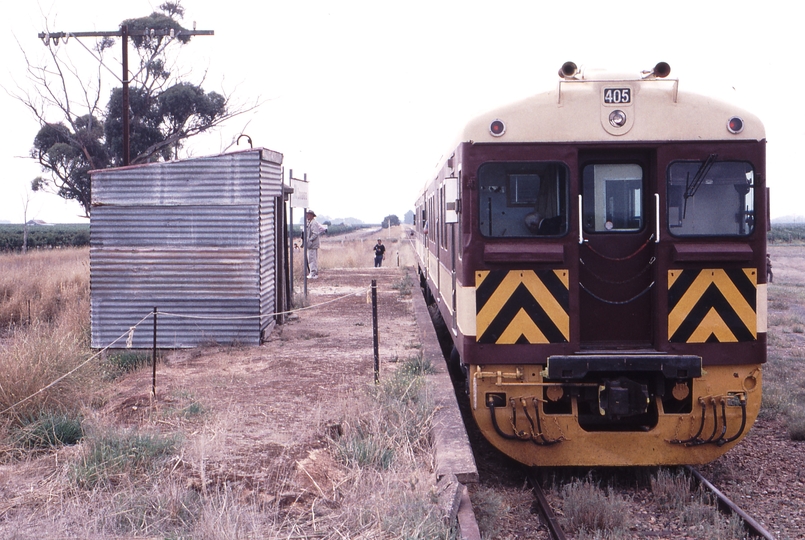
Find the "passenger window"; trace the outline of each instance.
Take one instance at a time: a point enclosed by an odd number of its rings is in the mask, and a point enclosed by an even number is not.
[[[643,170],[639,164],[593,164],[583,167],[583,225],[586,232],[627,232],[641,230],[644,224],[643,199]]]
[[[481,166],[478,173],[479,197],[479,221],[481,233],[488,237],[526,237],[563,235],[567,232],[568,206],[568,169],[562,162],[505,162],[503,163],[487,163]]]
[[[703,161],[694,161],[674,162],[668,168],[667,194],[668,198],[668,224],[671,234],[678,236],[746,236],[754,231],[754,171],[749,163],[731,161],[717,162],[715,153]]]

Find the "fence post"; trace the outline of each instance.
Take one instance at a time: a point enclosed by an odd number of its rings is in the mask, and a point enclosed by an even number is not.
[[[153,314],[153,338],[152,361],[152,396],[155,400],[156,396],[156,371],[157,351],[157,307],[154,307]]]
[[[372,279],[372,306],[373,328],[374,365],[374,378],[375,384],[379,384],[379,356],[378,333],[377,301],[377,290],[376,279]]]

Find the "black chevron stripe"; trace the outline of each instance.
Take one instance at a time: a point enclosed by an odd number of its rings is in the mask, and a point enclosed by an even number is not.
[[[672,312],[676,305],[702,271],[700,270],[677,270],[680,274],[674,283],[669,289],[668,296],[669,308],[669,313]]]
[[[519,311],[523,309],[526,313],[545,336],[548,341],[552,343],[567,342],[560,330],[532,295],[524,284],[520,284],[503,306],[484,333],[477,338],[480,343],[495,343],[507,328]]]
[[[756,285],[746,273],[743,269],[729,269],[725,271],[747,303],[752,307],[753,311],[756,311],[756,299],[757,289]]]
[[[748,329],[725,297],[715,284],[711,284],[705,291],[687,315],[684,321],[669,339],[672,342],[687,342],[699,326],[711,308],[715,310],[738,341],[751,341],[755,339],[752,332]]]
[[[507,271],[491,271],[476,290],[476,311],[480,312],[484,305],[488,302],[507,275]]]
[[[546,271],[537,271],[537,275],[541,280],[551,294],[567,313],[569,306],[569,291],[566,285],[554,271],[548,270]]]

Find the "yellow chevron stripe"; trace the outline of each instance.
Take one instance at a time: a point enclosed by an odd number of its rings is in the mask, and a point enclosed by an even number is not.
[[[477,271],[476,274],[476,284],[475,282],[476,289],[481,286],[481,285],[488,275],[489,275],[490,271],[486,270],[487,271]]]
[[[562,333],[565,339],[569,341],[569,315],[534,272],[529,270],[523,277],[523,282],[529,291],[557,327]]]
[[[482,335],[486,330],[522,281],[521,279],[523,272],[509,271],[505,277],[478,314],[477,317],[477,335]]]
[[[673,285],[678,277],[681,275],[681,271],[677,270],[670,270],[668,273],[668,288],[670,289]]]
[[[738,340],[723,320],[712,307],[703,319],[698,327],[691,335],[687,342],[690,343],[705,343],[710,336],[714,335],[719,342],[737,342]]]
[[[743,296],[729,277],[723,270],[715,272],[713,281],[722,293],[748,330],[757,338],[756,325],[757,320],[755,311]],[[756,279],[752,276],[750,277],[756,287]]]
[[[568,271],[566,270],[554,270],[555,275],[558,277],[565,287],[567,289],[569,289],[569,278]]]
[[[702,270],[684,293],[668,317],[668,337],[673,336],[710,285],[715,285],[718,290],[753,337],[757,338],[757,314],[751,305],[741,293],[723,269]],[[736,342],[737,338],[733,332],[712,307],[687,340],[688,343],[704,343],[711,335],[721,342]],[[669,290],[683,271],[678,270],[670,270],[668,274]],[[742,269],[749,279],[757,288],[757,277],[755,269]]]
[[[702,271],[694,281],[668,316],[668,335],[673,336],[676,331],[712,282],[710,272]],[[669,283],[670,281],[670,275],[671,271],[669,271]]]
[[[548,343],[548,340],[525,311],[521,308],[517,314],[496,342],[496,344],[512,344],[516,343],[520,336],[524,336],[529,343]]]

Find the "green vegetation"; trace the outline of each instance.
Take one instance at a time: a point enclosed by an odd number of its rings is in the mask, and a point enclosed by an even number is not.
[[[770,244],[791,243],[799,244],[800,243],[805,243],[805,224],[781,224],[777,225],[773,225],[767,236],[767,239]]]
[[[157,472],[164,459],[173,453],[177,445],[175,437],[129,431],[118,432],[112,431],[87,438],[83,455],[73,468],[72,472],[74,481],[80,486],[88,489],[118,483],[123,479],[130,480],[134,477],[151,475]]]
[[[42,411],[36,417],[29,419],[24,419],[22,425],[12,431],[12,439],[17,447],[27,450],[39,450],[75,444],[81,440],[84,435],[81,416]]]
[[[349,476],[379,480],[383,485],[365,486],[374,494],[364,499],[362,512],[377,512],[382,516],[380,525],[387,538],[424,539],[455,539],[455,531],[443,522],[442,515],[434,500],[423,497],[415,475],[422,455],[429,455],[430,445],[428,438],[434,405],[426,392],[424,375],[432,371],[431,366],[418,355],[402,362],[377,385],[369,388],[365,403],[352,406],[344,412],[344,418],[335,429],[330,429],[332,453],[346,468]],[[367,474],[367,470],[386,475]],[[371,499],[373,508],[366,507]]]
[[[108,355],[102,365],[106,372],[106,378],[113,380],[120,376],[137,370],[151,364],[152,354],[150,351],[127,351],[119,351]]]
[[[90,240],[90,229],[89,224],[61,224],[59,225],[29,225],[27,245],[28,249],[46,249],[89,246]],[[5,252],[14,251],[18,252],[22,250],[24,242],[24,225],[15,225],[1,224],[0,229],[0,251]]]
[[[400,297],[406,297],[411,295],[411,290],[414,285],[414,281],[409,273],[405,273],[400,281],[392,285],[392,288],[398,291]]]
[[[383,470],[390,468],[399,453],[417,454],[428,447],[427,435],[433,408],[431,400],[424,392],[425,384],[424,375],[433,369],[420,355],[400,363],[395,370],[376,387],[370,389],[372,402],[365,410],[370,411],[358,418],[346,418],[341,424],[344,428],[342,435],[334,441],[335,454],[346,466],[367,467]]]
[[[213,128],[245,110],[233,108],[229,98],[216,92],[205,92],[201,86],[190,82],[176,70],[173,43],[187,43],[191,38],[180,24],[184,11],[179,2],[167,2],[157,7],[160,11],[145,17],[131,18],[121,22],[133,33],[131,42],[143,68],[128,82],[126,95],[121,87],[111,89],[102,81],[105,71],[101,69],[80,71],[56,52],[60,37],[46,38],[45,44],[50,54],[43,56],[39,64],[28,63],[28,72],[35,89],[12,94],[40,120],[40,128],[33,139],[31,157],[38,162],[46,176],[34,178],[32,191],[45,190],[81,204],[86,216],[90,215],[92,202],[89,170],[173,159],[188,139]],[[100,68],[104,51],[116,45],[111,35],[97,41],[95,52]],[[123,140],[124,110],[127,116],[130,138]],[[147,28],[150,36],[142,35]]]

